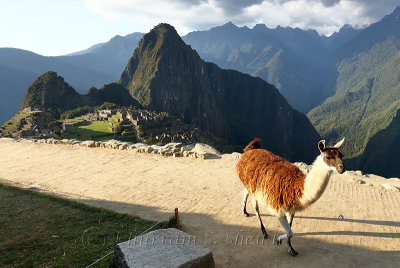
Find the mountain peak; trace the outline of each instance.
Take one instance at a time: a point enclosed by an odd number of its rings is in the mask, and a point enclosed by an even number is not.
[[[222,26],[231,27],[236,27],[237,29],[237,26],[233,23],[231,22],[233,21],[230,21],[228,22]]]
[[[26,91],[24,98],[22,102],[21,109],[28,107],[33,107],[41,109],[45,109],[70,108],[81,102],[80,96],[69,84],[65,82],[63,77],[57,75],[57,73],[53,71],[48,71],[37,78],[31,84]]]
[[[177,35],[177,33],[174,27],[171,25],[167,23],[161,23],[157,25],[150,31],[171,31],[176,33]]]
[[[156,26],[148,33],[143,36],[138,45],[121,76],[120,80],[121,84],[127,88],[131,94],[133,96],[142,104],[149,105],[152,99],[151,92],[147,88],[152,79],[157,75],[159,68],[170,68],[180,60],[184,59],[186,55],[190,54],[194,57],[200,58],[196,52],[192,50],[190,46],[186,45],[180,37],[174,27],[165,23],[161,23]],[[163,67],[159,67],[162,62]],[[143,90],[142,86],[147,89]],[[168,64],[164,62],[168,60]],[[135,73],[135,77],[131,76]],[[141,79],[140,83],[137,81]]]
[[[396,15],[400,15],[400,6],[397,6],[393,12],[392,11],[392,15],[395,14]]]
[[[256,24],[253,28],[252,30],[259,32],[264,32],[270,29],[264,24],[259,23],[261,24]]]
[[[142,40],[140,41],[139,46],[145,46],[150,43],[152,46],[157,44],[155,43],[162,44],[167,40],[180,40],[180,37],[174,27],[166,23],[160,23],[152,29],[149,33],[145,34]]]

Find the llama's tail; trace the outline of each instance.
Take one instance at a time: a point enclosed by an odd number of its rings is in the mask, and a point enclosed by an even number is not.
[[[255,149],[259,149],[262,148],[262,144],[260,139],[258,138],[256,138],[252,141],[244,148],[244,152]]]

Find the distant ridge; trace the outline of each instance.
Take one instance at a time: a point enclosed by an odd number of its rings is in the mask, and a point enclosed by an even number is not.
[[[316,31],[304,31],[300,29],[278,27],[274,29],[270,29],[263,24],[257,24],[251,29],[244,27],[238,27],[230,22],[221,26],[215,27],[207,31],[198,31],[192,32],[183,37],[184,41],[197,51],[204,60],[216,63],[219,67],[237,70],[263,79],[277,88],[288,101],[293,108],[305,113],[314,107],[331,94],[325,80],[330,65],[325,63],[329,58],[329,52],[321,38]]]

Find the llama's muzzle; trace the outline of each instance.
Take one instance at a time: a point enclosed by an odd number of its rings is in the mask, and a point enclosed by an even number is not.
[[[336,169],[339,174],[343,174],[346,170],[346,169],[343,163],[339,163],[336,165]]]

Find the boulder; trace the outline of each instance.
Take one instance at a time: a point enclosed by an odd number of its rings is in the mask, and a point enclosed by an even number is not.
[[[214,159],[218,157],[217,155],[209,153],[197,153],[197,158],[202,159]]]
[[[363,176],[362,171],[358,170],[354,171],[346,171],[346,175],[347,174],[354,176],[362,176],[362,174]]]
[[[154,149],[152,147],[148,147],[146,148],[145,149],[146,154],[147,153],[151,153]]]
[[[91,140],[88,140],[81,143],[82,146],[91,147],[89,148],[95,147],[95,142]]]
[[[195,144],[187,144],[189,145],[184,145],[181,149],[182,152],[187,152],[191,151],[195,148]]]
[[[242,154],[237,152],[233,152],[230,156],[231,156],[231,158],[235,159],[239,159],[240,158]]]
[[[398,192],[400,192],[400,188],[389,184],[381,184],[381,187],[389,191]]]
[[[372,174],[366,174],[363,176],[367,178],[378,179],[384,180],[387,178],[384,177]]]
[[[176,229],[171,228],[169,229],[162,229],[150,232],[146,234],[124,242],[117,244],[114,253],[114,257],[110,265],[111,268],[122,267],[126,268],[129,267],[180,267],[215,267],[213,255],[209,248],[198,243],[195,237]]]
[[[367,183],[363,180],[355,178],[351,178],[350,181],[350,182],[358,184],[364,184]]]
[[[198,153],[208,153],[213,154],[219,156],[220,154],[220,152],[211,146],[207,144],[201,143],[196,143],[195,147],[192,150],[193,152]]]
[[[120,144],[119,147],[120,150],[126,150],[128,146],[128,144]]]

